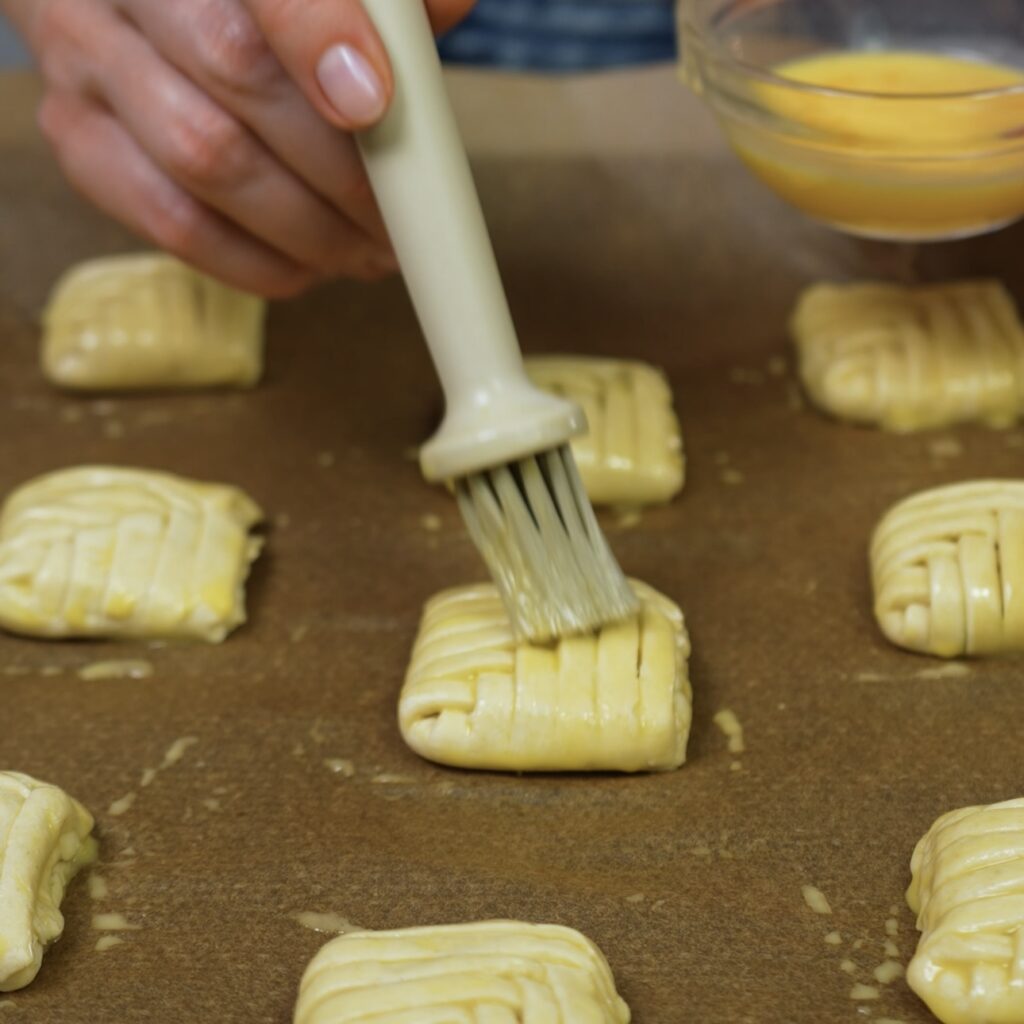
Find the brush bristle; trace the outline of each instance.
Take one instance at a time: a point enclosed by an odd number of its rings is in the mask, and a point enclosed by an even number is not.
[[[589,632],[636,613],[637,601],[602,534],[568,445],[456,481],[458,503],[470,534],[491,571],[518,634],[536,643],[568,635]]]

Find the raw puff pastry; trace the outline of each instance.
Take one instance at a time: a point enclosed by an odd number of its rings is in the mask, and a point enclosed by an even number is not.
[[[631,582],[642,604],[639,617],[606,627],[597,635],[570,637],[548,646],[517,642],[496,588],[488,583],[441,592],[426,605],[398,708],[401,733],[410,747],[427,759],[460,767],[512,771],[673,770],[684,762],[691,719],[692,692],[687,673],[690,646],[682,614],[677,606],[645,584]]]
[[[671,388],[662,372],[646,363],[587,357],[549,356],[526,359],[526,371],[537,386],[577,403],[586,411],[590,433],[572,441],[572,449],[588,496],[597,504],[645,505],[666,502],[682,489],[684,481],[684,459],[680,427],[673,409]]]
[[[911,863],[913,878],[908,894],[908,904],[918,915],[918,927],[923,933],[906,975],[912,988],[944,1024],[1009,1024],[1024,1021],[1024,798],[987,806],[964,808],[941,816],[917,845]]]
[[[800,373],[814,404],[840,418],[879,425],[893,431],[911,431],[966,422],[981,422],[1005,428],[1024,413],[1024,331],[1011,296],[998,281],[976,281],[917,288],[884,284],[818,285],[809,289],[800,299],[792,324],[800,359]]]
[[[303,976],[293,1024],[426,1024],[458,1021],[467,1024],[628,1024],[631,1012],[616,991],[612,972],[598,948],[578,931],[564,927],[504,921],[346,934],[326,944],[312,961]]]
[[[223,285],[165,254],[138,254],[93,260],[71,268],[57,283],[44,316],[43,367],[46,377],[58,386],[71,389],[123,390],[154,388],[184,388],[222,385],[253,386],[262,373],[264,301]]]
[[[1024,650],[1024,481],[983,481],[946,486],[920,493],[896,505],[881,520],[872,539],[871,556],[876,616],[884,634],[897,646],[944,657],[989,654]]]
[[[59,909],[66,887],[80,868],[96,859],[96,842],[90,835],[94,819],[80,804],[58,788],[17,773],[0,771],[0,992],[13,991],[30,984],[40,969],[44,947],[61,936],[65,922]]]
[[[159,472],[109,467],[83,467],[59,471],[28,482],[10,496],[0,513],[0,626],[20,634],[55,637],[103,637],[198,638],[217,643],[245,619],[244,586],[250,564],[260,550],[260,541],[248,533],[261,517],[260,509],[241,491],[231,486],[201,483]]]

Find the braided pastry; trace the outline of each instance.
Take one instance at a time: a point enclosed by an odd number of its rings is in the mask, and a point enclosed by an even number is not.
[[[23,774],[0,771],[0,992],[13,991],[31,983],[41,967],[44,947],[61,936],[65,922],[59,908],[67,885],[80,868],[96,859],[96,841],[90,836],[94,819],[80,804],[57,787],[39,782]]]
[[[572,449],[588,496],[597,504],[645,505],[666,502],[683,488],[685,468],[680,427],[674,411],[671,390],[662,371],[641,362],[586,357],[544,356],[528,358],[525,363],[529,376],[538,387],[579,404],[587,415],[589,433],[572,441]]]
[[[616,991],[610,968],[595,944],[571,928],[506,921],[344,934],[325,945],[309,964],[301,983],[293,1024],[413,1024],[417,1022],[461,1022],[465,1024],[628,1024],[631,1012]]]
[[[201,483],[147,470],[90,466],[63,470],[30,481],[11,495],[0,514],[0,626],[21,634],[55,637],[101,637],[198,638],[217,643],[245,619],[244,586],[250,565],[261,544],[248,533],[262,516],[256,505],[235,487]]]
[[[457,588],[437,595],[426,606],[399,704],[399,720],[403,737],[416,752],[427,759],[461,767],[512,771],[667,770],[683,764],[691,718],[692,691],[687,675],[689,643],[681,611],[674,604],[648,586],[632,582],[642,607],[638,617],[605,627],[599,634],[565,638],[549,646],[517,642],[496,588],[489,584]]]
[[[942,487],[920,493],[896,505],[881,519],[870,545],[876,616],[884,634],[896,645],[916,651],[946,657],[989,654],[1024,650],[1024,481],[981,481]]]
[[[60,387],[83,390],[117,390],[202,387],[219,385],[248,386],[256,384],[262,372],[264,301],[226,286],[194,270],[170,256],[156,253],[119,256],[90,261],[72,268],[57,283],[44,316],[43,371],[49,380]]]
[[[816,285],[802,295],[791,323],[799,355],[801,376],[812,401],[822,409],[843,419],[875,424],[892,431],[912,431],[966,422],[982,422],[998,428],[1008,426],[1024,414],[1024,331],[1012,298],[999,281],[973,281],[918,288],[884,284]]]
[[[1024,1021],[1024,798],[992,805],[965,808],[942,815],[915,847],[911,864],[913,879],[907,896],[910,907],[918,914],[918,927],[923,933],[907,974],[910,985],[944,1024],[1007,1024]]]

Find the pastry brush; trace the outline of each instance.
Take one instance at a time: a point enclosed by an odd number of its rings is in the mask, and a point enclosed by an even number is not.
[[[429,481],[452,481],[464,520],[497,585],[518,634],[535,642],[590,631],[635,612],[636,600],[604,538],[578,474],[568,441],[587,429],[580,407],[534,388],[527,376],[466,154],[447,95],[424,0],[362,0],[390,54],[396,87],[392,104],[382,122],[359,136],[359,147],[445,394],[446,412],[440,429],[421,451],[421,468]]]

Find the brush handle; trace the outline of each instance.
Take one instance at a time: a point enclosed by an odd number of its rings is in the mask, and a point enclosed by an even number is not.
[[[359,145],[411,297],[445,393],[447,410],[441,429],[422,450],[421,465],[429,480],[459,477],[556,447],[586,428],[579,408],[535,389],[526,378],[516,334],[468,162],[444,84],[441,65],[423,0],[362,0],[389,53],[395,81],[394,99],[383,121],[359,136]]]

